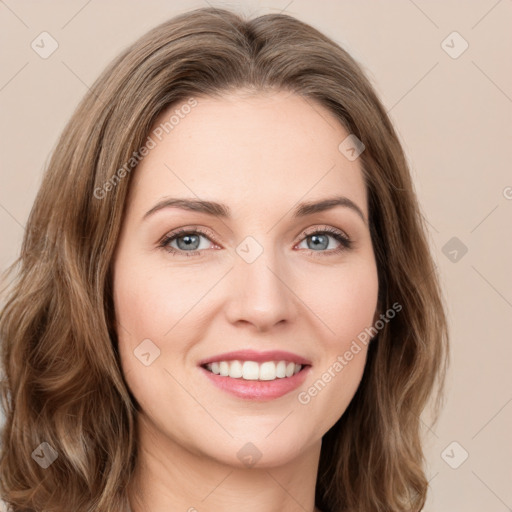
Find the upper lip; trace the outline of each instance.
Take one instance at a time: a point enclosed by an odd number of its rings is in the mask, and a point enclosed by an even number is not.
[[[253,350],[242,350],[236,351],[228,352],[212,356],[199,361],[199,366],[214,362],[227,361],[235,360],[260,362],[275,361],[284,361],[291,362],[302,365],[311,365],[311,362],[305,358],[291,352],[278,350],[261,352]]]

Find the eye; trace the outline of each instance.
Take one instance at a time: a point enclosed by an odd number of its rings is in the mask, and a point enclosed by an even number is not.
[[[212,244],[211,235],[198,227],[191,228],[183,228],[167,234],[160,240],[158,247],[162,248],[168,252],[175,255],[198,256],[202,255],[201,251],[209,248],[207,243],[201,248],[201,238],[206,239]],[[325,228],[302,233],[304,239],[301,243],[306,242],[308,247],[305,249],[312,253],[319,253],[325,255],[334,255],[351,248],[352,242],[345,233],[340,230],[327,226]],[[338,247],[328,249],[331,244],[329,239],[333,239],[338,243]],[[312,243],[308,243],[309,238]],[[171,245],[176,242],[176,246]]]
[[[206,247],[201,247],[201,237],[211,241],[207,233],[202,231],[200,228],[194,228],[192,229],[181,229],[170,233],[164,236],[159,243],[159,247],[160,247],[173,254],[186,254],[186,256],[192,256],[201,255],[200,250],[208,248],[206,243]],[[170,243],[177,242],[177,247],[173,247]]]
[[[352,242],[344,232],[327,226],[321,230],[315,230],[311,232],[305,232],[301,235],[306,238],[301,243],[307,242],[307,250],[311,253],[320,253],[327,256],[337,254],[352,247]],[[330,244],[329,238],[333,239],[338,243],[338,247],[331,248],[330,250],[323,250],[329,248]],[[312,242],[308,243],[308,238]]]

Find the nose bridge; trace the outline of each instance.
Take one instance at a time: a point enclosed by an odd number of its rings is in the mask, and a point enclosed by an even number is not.
[[[261,242],[252,237],[247,237],[237,246],[230,286],[230,303],[228,310],[230,321],[234,322],[242,320],[252,323],[260,329],[266,329],[284,320],[290,320],[293,313],[293,295],[288,287],[287,278],[279,253],[270,246],[268,241],[271,237],[266,238],[267,243]]]

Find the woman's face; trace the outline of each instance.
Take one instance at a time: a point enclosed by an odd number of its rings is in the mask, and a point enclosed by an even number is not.
[[[330,112],[318,104],[287,92],[246,96],[234,94],[218,99],[198,97],[163,113],[150,135],[149,151],[135,172],[114,263],[114,296],[121,361],[126,380],[140,407],[143,424],[164,443],[235,466],[257,463],[262,468],[288,462],[315,445],[344,412],[357,389],[364,370],[367,348],[358,336],[373,323],[377,305],[378,287],[377,270],[369,231],[366,189],[359,161],[347,148],[347,132]],[[328,208],[303,206],[343,197],[342,203]]]

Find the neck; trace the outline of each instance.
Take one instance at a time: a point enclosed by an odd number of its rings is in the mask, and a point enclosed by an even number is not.
[[[307,512],[319,512],[314,505],[316,480],[320,451],[320,443],[314,445],[296,458],[281,465],[264,468],[244,468],[230,466],[213,459],[202,453],[193,453],[150,426],[148,422],[142,419],[143,414],[139,414],[139,450],[135,471],[129,486],[128,494],[132,512],[141,512],[149,510],[153,512],[185,511],[190,512],[203,512],[217,510],[225,512],[262,512],[293,512],[300,510]]]

